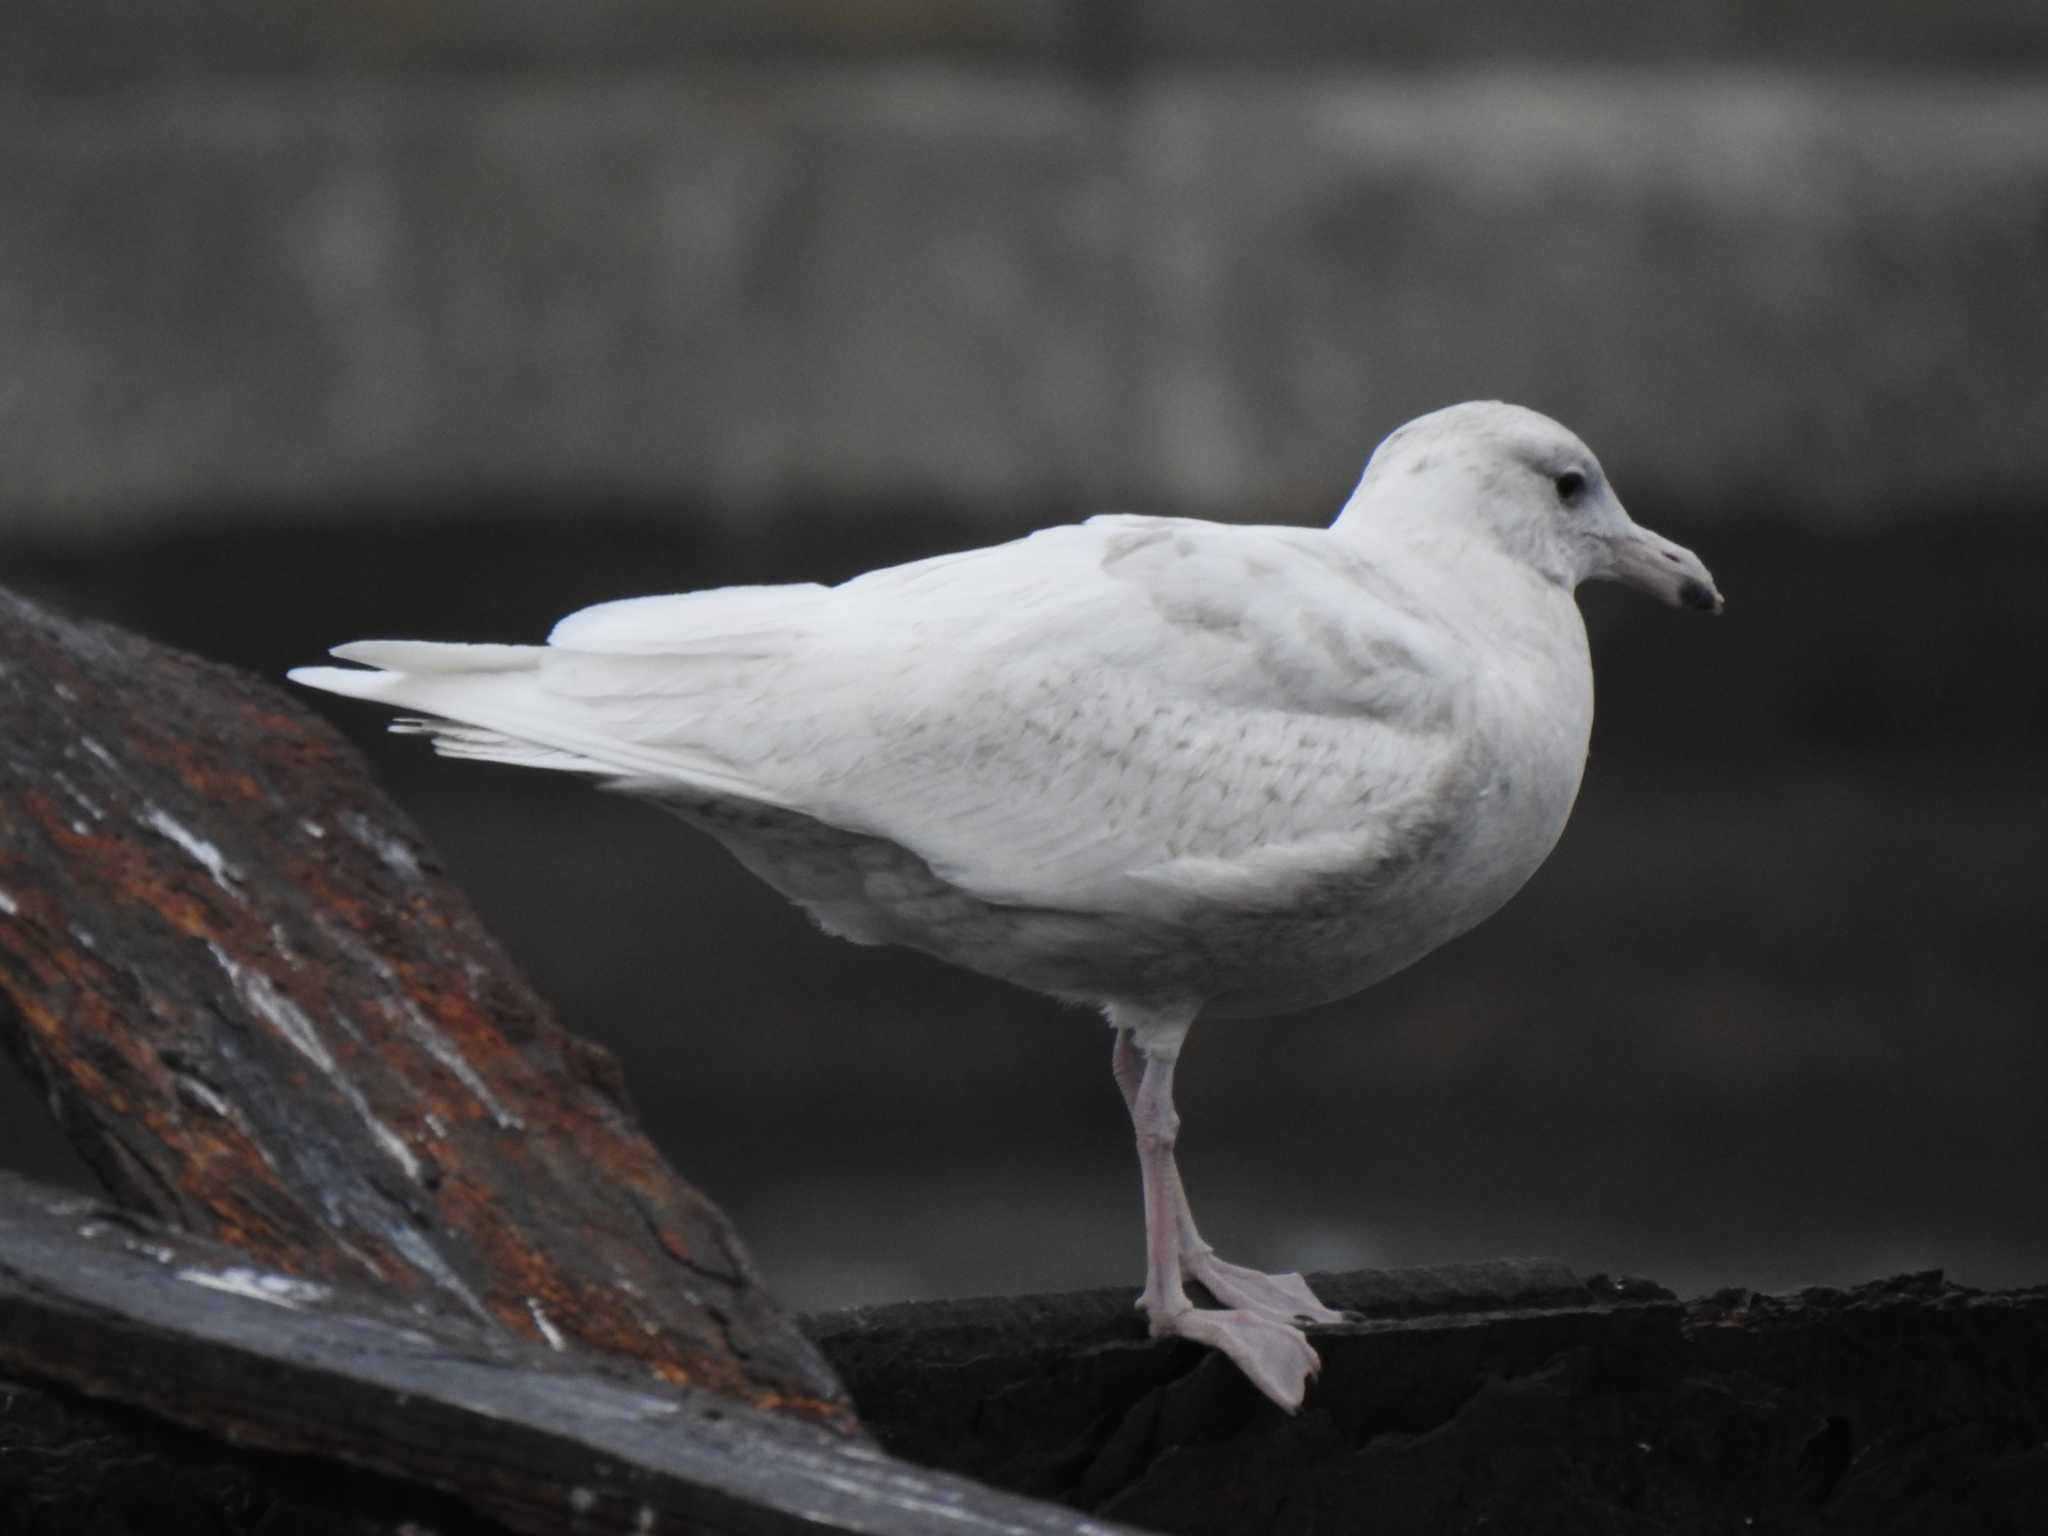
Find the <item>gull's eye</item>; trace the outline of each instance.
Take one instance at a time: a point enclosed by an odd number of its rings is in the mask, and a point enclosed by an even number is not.
[[[1554,477],[1553,484],[1559,500],[1568,505],[1576,503],[1586,488],[1586,478],[1582,473],[1573,470],[1563,472]]]

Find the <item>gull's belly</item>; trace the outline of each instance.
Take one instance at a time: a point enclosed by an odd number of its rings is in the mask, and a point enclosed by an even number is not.
[[[1163,914],[1144,910],[1082,912],[985,902],[940,878],[919,857],[886,840],[861,837],[803,817],[751,807],[675,806],[726,844],[752,872],[810,910],[826,930],[857,942],[906,944],[960,966],[1047,993],[1083,1001],[1153,1004],[1206,998],[1206,1016],[1253,1016],[1288,1011],[1349,995],[1402,969],[1492,914],[1528,880],[1556,844],[1575,796],[1584,753],[1564,743],[1551,753],[1519,753],[1513,774],[1488,757],[1460,795],[1441,807],[1441,830],[1419,855],[1391,868],[1381,859],[1327,871],[1287,904],[1252,910],[1226,905]]]
[[[1540,783],[1494,780],[1476,789],[1432,855],[1388,879],[1371,870],[1352,890],[1336,879],[1324,899],[1247,923],[1241,918],[1220,923],[1206,950],[1210,984],[1205,1016],[1242,1017],[1289,1011],[1348,996],[1402,970],[1498,911],[1539,868],[1562,834],[1578,786],[1576,770],[1551,773]]]
[[[1290,908],[1248,919],[1244,914],[1218,914],[1201,943],[1208,1016],[1248,1016],[1287,1011],[1347,996],[1396,973],[1495,913],[1534,875],[1561,837],[1580,786],[1592,716],[1590,669],[1573,608],[1563,644],[1550,650],[1540,667],[1495,678],[1463,772],[1443,787],[1437,832],[1412,859],[1337,873]]]

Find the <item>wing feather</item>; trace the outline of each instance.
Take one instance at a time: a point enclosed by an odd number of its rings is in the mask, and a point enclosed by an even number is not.
[[[804,657],[776,687],[777,717],[750,721],[759,748],[747,768],[817,818],[912,849],[946,880],[987,901],[1075,911],[1245,897],[1248,883],[1280,903],[1302,882],[1400,855],[1414,843],[1411,808],[1430,803],[1458,766],[1455,728],[1464,659],[1371,570],[1317,533],[1118,517],[1047,532],[949,566],[935,562],[871,576],[840,590],[833,654]],[[719,742],[721,757],[739,758],[738,744]]]
[[[698,794],[757,802],[901,845],[958,888],[989,902],[1078,911],[1157,910],[1202,903],[1285,903],[1307,883],[1400,857],[1416,840],[1415,807],[1441,803],[1444,775],[1459,772],[1457,723],[1470,665],[1452,639],[1377,569],[1324,532],[1118,516],[1043,532],[1016,542],[873,572],[842,585],[743,588],[605,604],[565,618],[546,647],[433,647],[381,641],[336,653],[392,671],[309,670],[300,680],[427,714],[444,751],[626,778],[636,792]]]

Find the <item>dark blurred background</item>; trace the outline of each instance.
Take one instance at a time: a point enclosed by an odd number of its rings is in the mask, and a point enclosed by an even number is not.
[[[272,675],[350,637],[537,639],[557,614],[604,597],[733,582],[828,578],[1113,507],[1244,520],[1326,521],[1379,436],[1421,410],[1479,395],[1556,414],[1594,444],[1639,520],[1700,550],[1730,597],[1719,623],[1589,591],[1602,709],[1581,807],[1558,855],[1505,914],[1376,992],[1301,1017],[1198,1028],[1182,1076],[1185,1168],[1206,1232],[1233,1257],[1274,1267],[1402,1264],[1539,1252],[1677,1284],[1781,1286],[1940,1265],[1979,1285],[2048,1279],[2048,948],[2042,937],[2048,726],[2048,8],[2032,0],[1347,5],[1221,0],[591,0],[581,3],[14,0],[0,16],[0,583]],[[1130,1281],[1142,1270],[1138,1179],[1099,1021],[919,958],[830,942],[679,824],[547,776],[439,762],[361,709],[323,698],[568,1023],[617,1049],[657,1139],[737,1219],[778,1290],[797,1305]],[[46,1177],[82,1178],[18,1084],[0,1086],[0,1160]]]

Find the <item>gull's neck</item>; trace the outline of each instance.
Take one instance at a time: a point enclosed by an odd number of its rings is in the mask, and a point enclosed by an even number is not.
[[[1331,534],[1367,556],[1438,610],[1457,617],[1460,627],[1527,641],[1567,624],[1584,641],[1570,574],[1544,550],[1516,550],[1484,513],[1486,489],[1457,474],[1384,473],[1376,460],[1331,525]]]
[[[1442,483],[1447,477],[1408,475],[1383,480],[1369,472],[1329,531],[1366,559],[1465,645],[1472,660],[1474,714],[1517,760],[1551,763],[1554,774],[1534,777],[1550,796],[1553,841],[1573,803],[1589,743],[1594,707],[1590,648],[1571,579],[1513,551],[1475,507],[1473,486]]]

